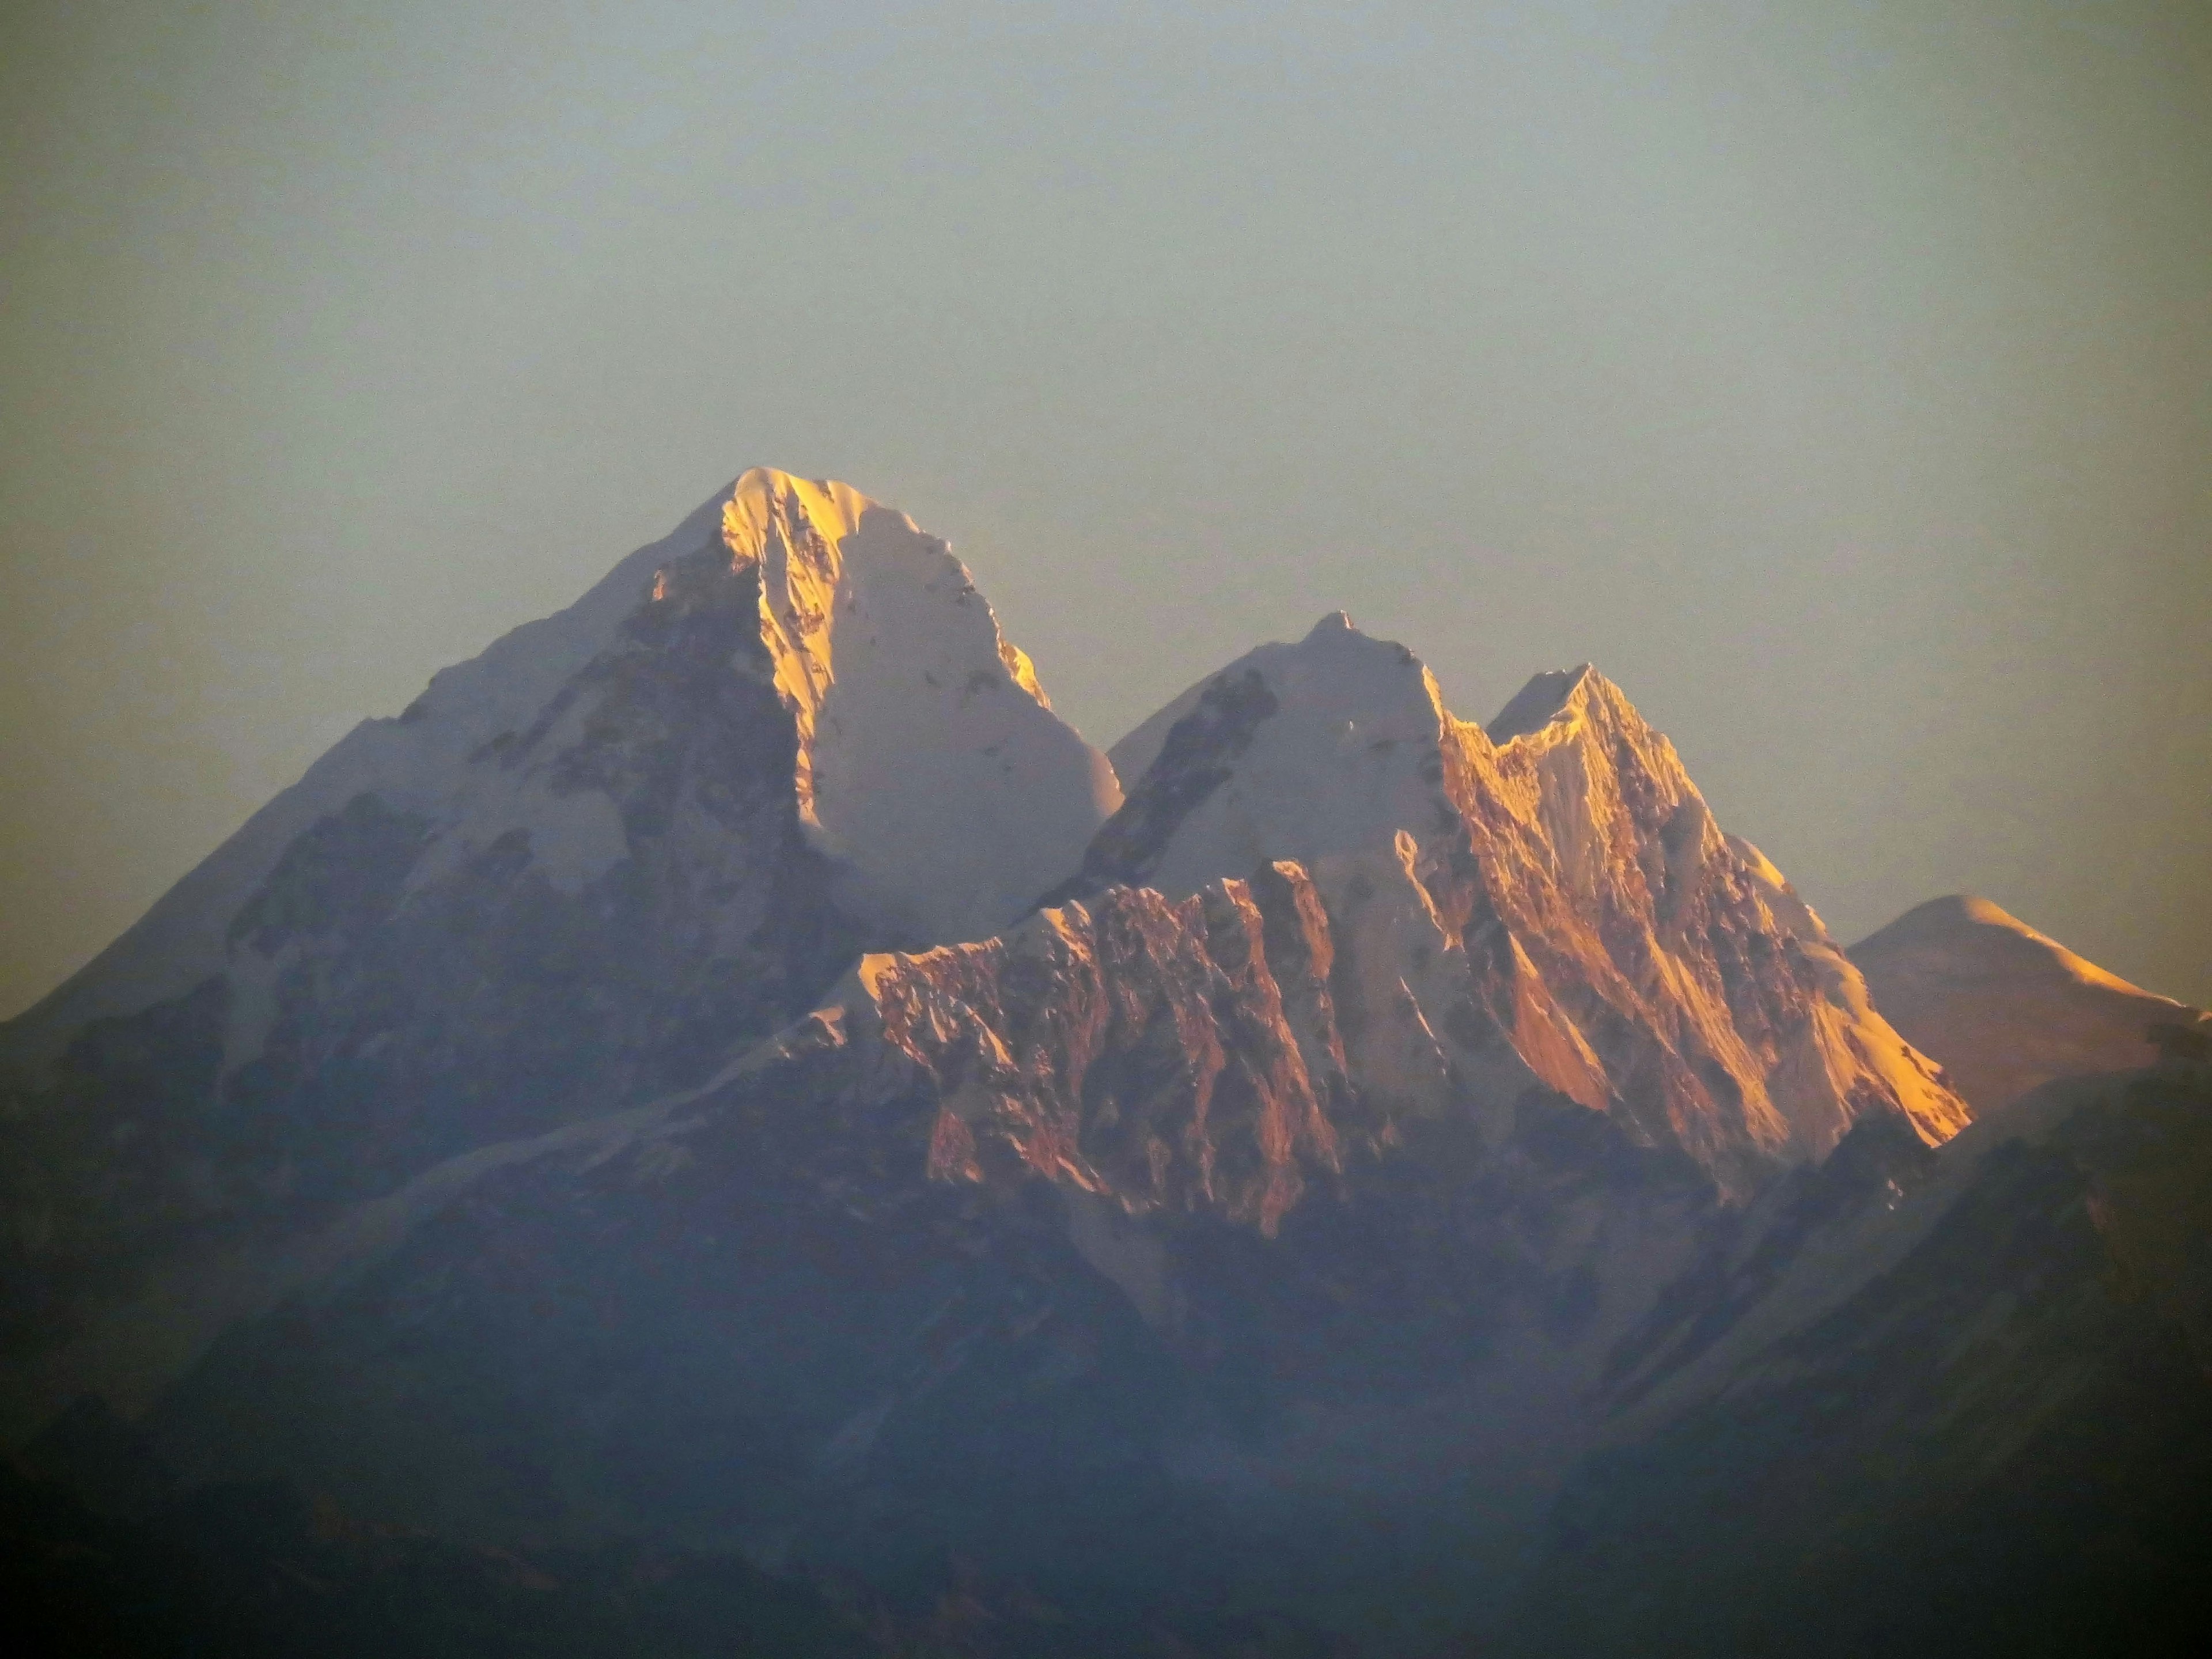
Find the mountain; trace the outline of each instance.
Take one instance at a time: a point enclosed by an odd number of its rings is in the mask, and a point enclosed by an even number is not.
[[[2198,1566],[2212,1505],[2212,1086],[2204,1017],[2121,981],[1981,900],[1952,897],[1922,905],[1853,950],[1878,1000],[1974,1100],[1976,1122],[1934,1149],[1875,1120],[1856,1128],[1823,1164],[1798,1170],[1713,1223],[1703,1249],[1607,1358],[1598,1445],[1565,1484],[1504,1646],[1508,1652],[2075,1655],[2194,1651],[2212,1604]]]
[[[358,726],[75,978],[0,1033],[9,1108],[0,1129],[0,1351],[12,1364],[0,1424],[50,1409],[90,1378],[141,1399],[223,1322],[280,1291],[286,1244],[454,1155],[698,1081],[729,1052],[805,1012],[862,948],[987,935],[1065,870],[1119,798],[1108,763],[1053,714],[1035,676],[944,544],[848,488],[755,470],[620,565],[574,606],[439,674],[403,714]]]
[[[1712,1184],[1680,1154],[1639,1147],[1607,1116],[1540,1093],[1522,1102],[1505,1139],[1486,1145],[1468,1116],[1406,1122],[1389,1145],[1338,1137],[1313,1091],[1336,1100],[1314,975],[1260,963],[1251,944],[1293,919],[1302,888],[1287,872],[1259,892],[1227,882],[1181,902],[1127,889],[1030,921],[1006,939],[860,963],[838,1000],[693,1092],[452,1160],[318,1243],[321,1272],[301,1296],[229,1329],[139,1420],[156,1455],[189,1485],[289,1478],[366,1517],[528,1552],[645,1536],[896,1586],[925,1579],[946,1553],[1093,1618],[1146,1609],[1178,1621],[1221,1605],[1366,1630],[1381,1616],[1425,1646],[1491,1603],[1589,1431],[1581,1396],[1717,1210]],[[1314,1068],[1297,1048],[1299,1025],[1319,1039]],[[1409,1603],[1409,1571],[1437,1586]]]
[[[1771,865],[1718,831],[1665,741],[1595,673],[1541,677],[1510,712],[1503,744],[1451,716],[1417,660],[1335,618],[1212,677],[1119,747],[1133,786],[1042,908],[994,939],[861,954],[816,1009],[763,1042],[734,1041],[702,1084],[453,1157],[312,1242],[298,1297],[232,1328],[143,1417],[161,1456],[191,1480],[301,1479],[368,1515],[521,1547],[599,1542],[642,1529],[897,1583],[944,1548],[1079,1601],[1188,1605],[1220,1559],[1239,1560],[1239,1593],[1300,1616],[1368,1622],[1406,1570],[1376,1557],[1375,1509],[1417,1518],[1424,1568],[1458,1580],[1421,1609],[1429,1641],[1481,1613],[1597,1425],[1584,1405],[1613,1351],[1741,1195],[1819,1156],[1854,1122],[1887,1122],[1915,1146],[1948,1133],[1966,1113],[1867,1006],[1854,973]]]
[[[1732,1191],[1747,1191],[1778,1165],[1820,1158],[1866,1111],[1900,1113],[1930,1142],[1955,1133],[1969,1113],[1870,1006],[1860,976],[1778,872],[1750,845],[1722,831],[1669,744],[1605,678],[1589,667],[1536,676],[1486,731],[1449,713],[1433,676],[1402,647],[1368,638],[1338,612],[1296,644],[1267,645],[1189,690],[1114,748],[1127,799],[1092,842],[1065,896],[1139,882],[1174,896],[1278,859],[1308,866],[1337,926],[1352,1069],[1366,1094],[1431,1111],[1462,1086],[1498,1111],[1532,1084],[1624,1117],[1641,1140],[1680,1146]]]
[[[30,1480],[0,1462],[0,1596],[12,1650],[41,1656],[100,1654],[112,1659],[158,1659],[191,1652],[268,1659],[307,1653],[392,1659],[453,1654],[544,1656],[625,1653],[663,1658],[804,1654],[833,1659],[872,1659],[887,1648],[868,1639],[863,1619],[809,1586],[781,1583],[738,1560],[615,1550],[528,1559],[397,1529],[362,1525],[281,1486],[222,1486],[196,1492],[146,1519],[121,1519],[88,1510],[57,1486]]]
[[[1849,955],[1865,978],[1876,1006],[1911,1044],[1942,1065],[1954,1085],[1979,1115],[2001,1109],[2045,1082],[2070,1076],[2130,1071],[2153,1064],[2160,1057],[2162,1030],[2185,1031],[2203,1018],[2199,1012],[2142,989],[2088,962],[1983,898],[1955,895],[1924,902],[1850,949]]]
[[[111,1514],[91,1520],[0,1481],[39,1560],[137,1560],[169,1583],[197,1516],[243,1541],[216,1586],[252,1621],[342,1614],[356,1644],[444,1640],[547,1578],[580,1653],[690,1643],[715,1616],[792,1618],[896,1654],[1830,1651],[1845,1632],[1893,1650],[1950,1651],[1967,1630],[2054,1629],[2128,1581],[2171,1610],[2179,1539],[2197,1526],[2208,1218],[2197,1195],[2203,1069],[2178,1048],[2150,1070],[2056,1084],[1978,1121],[1772,864],[1718,826],[1668,740],[1592,668],[1538,674],[1486,727],[1455,717],[1419,659],[1335,616],[1206,677],[1101,757],[1060,722],[945,545],[843,486],[752,472],[567,612],[441,676],[407,715],[364,726],[74,982],[10,1029],[0,1430],[28,1464]],[[2122,1566],[2041,1576],[2039,1601],[1945,1543],[1946,1506],[2047,1565],[2061,1514]],[[1948,1595],[1916,1561],[1949,1562],[1965,1591],[1919,1623],[1865,1613]],[[393,1585],[447,1588],[392,1635]]]

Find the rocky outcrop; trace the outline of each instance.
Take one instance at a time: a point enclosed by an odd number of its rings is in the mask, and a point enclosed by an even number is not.
[[[1367,1125],[1349,1084],[1329,985],[1334,951],[1328,922],[1304,871],[1287,861],[1171,903],[1153,890],[1118,889],[1035,915],[1005,937],[981,944],[862,957],[830,1006],[746,1063],[764,1077],[835,1045],[852,1053],[852,1064],[826,1087],[865,1097],[860,1114],[901,1102],[927,1117],[926,1173],[931,1179],[1011,1186],[1036,1176],[1111,1201],[1127,1212],[1206,1212],[1273,1232],[1309,1181],[1341,1173],[1344,1137]],[[804,1085],[814,1092],[826,1085],[817,1072]]]
[[[2028,1454],[1993,1427],[2016,1409],[2068,1433],[2153,1401],[2154,1433],[2128,1443],[2122,1540],[2138,1540],[2143,1456],[2193,1409],[2202,1331],[2201,1079],[2170,1079],[2117,1133],[2057,1112],[2039,1150],[1992,1121],[1931,1150],[1902,1115],[1868,1114],[1832,1155],[1729,1206],[1680,1149],[1636,1146],[1622,1119],[1532,1088],[1495,1140],[1464,1115],[1396,1112],[1337,1087],[1337,933],[1293,866],[1176,900],[1115,889],[980,945],[866,957],[830,1002],[695,1090],[635,1112],[457,1161],[400,1194],[409,1219],[332,1240],[310,1290],[239,1325],[142,1420],[156,1453],[188,1480],[289,1474],[364,1514],[526,1548],[568,1547],[643,1529],[893,1581],[947,1550],[1089,1607],[1221,1594],[1357,1632],[1362,1652],[1444,1651],[1500,1633],[1532,1539],[1546,1538],[1530,1650],[1565,1628],[1601,1650],[1711,1650],[1708,1612],[1808,1607],[1839,1614],[1934,1605],[1925,1594],[1855,1599],[1847,1574],[1800,1601],[1735,1493],[1801,1555],[1821,1544],[1795,1492],[1808,1413],[1847,1419],[1819,1480],[1906,1519],[1986,1455],[2047,1498],[2089,1466]],[[1680,1525],[1680,1481],[1724,1524]],[[2201,1516],[2186,1481],[2160,1486],[2172,1518]],[[1551,1498],[1577,1466],[1563,1518],[1544,1532]]]
[[[1036,918],[1000,941],[863,959],[834,1000],[702,1085],[652,1106],[455,1158],[331,1230],[289,1294],[247,1310],[140,1419],[157,1455],[185,1480],[291,1478],[367,1516],[520,1548],[569,1547],[643,1533],[896,1582],[947,1551],[1091,1608],[1237,1595],[1301,1616],[1367,1619],[1402,1593],[1407,1568],[1376,1516],[1449,1514],[1474,1480],[1501,1480],[1479,1524],[1455,1520],[1418,1547],[1455,1586],[1422,1616],[1443,1630],[1494,1593],[1589,1427],[1583,1402],[1609,1349],[1687,1257],[1713,1207],[1712,1187],[1684,1158],[1634,1146],[1612,1118],[1533,1095],[1497,1145],[1463,1121],[1375,1109],[1346,1092],[1332,1034],[1330,939],[1292,866],[1176,901],[1126,889]]]
[[[1490,755],[1468,738],[1480,822],[1498,821],[1485,797],[1509,801],[1529,790],[1554,867],[1530,869],[1501,905],[1541,964],[1547,945],[1561,957],[1554,973],[1588,1022],[1623,1104],[1653,1135],[1669,1134],[1715,1169],[1746,1157],[1796,1164],[1821,1158],[1868,1112],[1900,1115],[1924,1143],[1939,1144],[1966,1125],[1971,1112],[1871,1006],[1862,981],[1812,910],[1755,847],[1721,830],[1666,738],[1644,722],[1617,688],[1589,668],[1536,678],[1495,720]]]

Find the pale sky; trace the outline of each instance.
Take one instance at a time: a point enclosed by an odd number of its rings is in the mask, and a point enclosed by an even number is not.
[[[2212,9],[2199,0],[1812,0],[1450,4],[793,4],[10,0],[0,28],[0,1016],[58,983],[361,716],[398,712],[436,668],[556,608],[751,464],[845,479],[951,538],[1064,712],[1103,747],[1197,677],[1337,607],[1424,656],[1461,715],[1486,720],[1532,671],[1593,659],[1672,737],[1725,825],[1759,843],[1847,941],[1939,892],[1978,891],[2130,979],[2212,1003]]]

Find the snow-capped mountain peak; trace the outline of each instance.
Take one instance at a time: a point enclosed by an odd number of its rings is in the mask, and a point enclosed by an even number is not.
[[[1087,854],[1084,878],[1096,884],[1139,881],[1179,897],[1218,878],[1244,875],[1259,864],[1285,859],[1309,865],[1330,854],[1391,849],[1401,829],[1429,841],[1444,809],[1439,750],[1451,724],[1432,674],[1404,647],[1361,633],[1341,611],[1327,615],[1300,641],[1265,644],[1189,689],[1119,742],[1111,752],[1126,802]]]
[[[0,1032],[0,1204],[52,1277],[99,1276],[155,1245],[188,1261],[242,1227],[280,1234],[345,1203],[373,1200],[447,1156],[697,1082],[737,1051],[811,1008],[860,951],[983,937],[1000,929],[1073,863],[1118,797],[1107,761],[1048,708],[1032,672],[945,545],[848,486],[757,469],[708,500],[668,537],[628,556],[568,611],[514,630],[471,661],[441,672],[402,715],[361,724],[71,981]],[[83,1357],[62,1351],[13,1398],[21,1410],[81,1382]]]
[[[723,539],[736,570],[758,572],[761,637],[799,734],[795,781],[801,813],[823,850],[852,864],[873,897],[917,937],[943,943],[993,933],[1072,865],[1093,830],[1121,803],[1111,766],[1054,714],[1027,657],[1004,638],[992,610],[947,544],[850,488],[757,468],[737,481],[723,513]]]
[[[1456,1093],[1494,1126],[1510,1117],[1510,1097],[1531,1083],[1627,1117],[1643,1137],[1678,1143],[1730,1185],[1756,1184],[1762,1167],[1821,1158],[1864,1109],[1900,1111],[1924,1139],[1942,1140],[1966,1121],[1966,1109],[1869,1006],[1863,986],[1811,909],[1755,848],[1722,831],[1673,748],[1614,685],[1589,665],[1535,676],[1486,731],[1449,713],[1433,675],[1405,647],[1363,635],[1339,611],[1294,643],[1265,645],[1187,691],[1115,745],[1127,797],[1056,899],[1134,884],[1180,896],[1280,860],[1305,866],[1352,948],[1344,973],[1357,1036],[1346,1043],[1358,1081],[1431,1113]]]
[[[475,658],[441,671],[400,716],[364,720],[160,900],[149,914],[71,980],[0,1032],[0,1070],[37,1076],[89,1020],[133,1015],[227,971],[233,923],[300,837],[364,794],[422,824],[431,843],[407,883],[411,892],[514,836],[526,836],[530,863],[562,892],[577,893],[635,853],[615,797],[576,757],[580,744],[603,750],[619,725],[633,744],[665,741],[670,708],[646,708],[636,666],[669,648],[665,621],[712,590],[717,604],[757,605],[758,620],[738,635],[742,658],[757,644],[799,739],[793,777],[801,816],[819,849],[846,863],[845,896],[895,937],[908,941],[976,937],[1006,922],[1075,861],[1093,829],[1120,803],[1110,766],[1051,711],[1025,655],[1002,637],[988,606],[947,545],[849,486],[756,467],[706,501],[666,537],[632,552],[567,610],[511,630]]]

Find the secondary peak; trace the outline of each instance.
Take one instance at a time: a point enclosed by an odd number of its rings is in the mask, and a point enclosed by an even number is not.
[[[1501,744],[1516,737],[1537,731],[1570,710],[1577,694],[1587,682],[1597,677],[1593,665],[1586,662],[1573,667],[1542,672],[1534,676],[1488,725],[1486,731],[1492,741]]]

